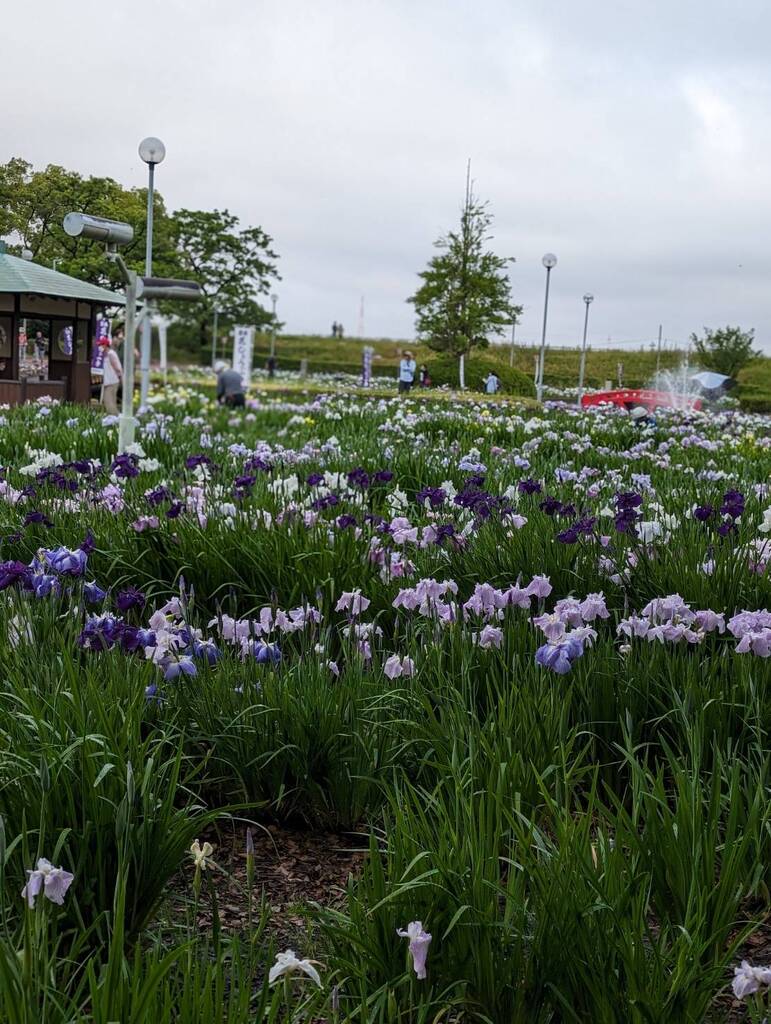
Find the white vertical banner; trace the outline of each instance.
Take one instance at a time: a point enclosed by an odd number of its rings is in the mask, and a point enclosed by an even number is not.
[[[167,370],[167,322],[164,320],[158,320],[157,323],[159,339],[160,361],[160,369],[163,373],[165,383]]]
[[[234,340],[232,365],[234,370],[240,375],[244,389],[250,385],[252,370],[254,334],[255,330],[254,326],[236,325],[233,331]]]

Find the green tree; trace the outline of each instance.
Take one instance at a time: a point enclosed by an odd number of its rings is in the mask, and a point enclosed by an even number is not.
[[[489,228],[494,220],[485,203],[479,202],[474,195],[470,178],[467,173],[466,191],[459,229],[440,237],[434,245],[441,251],[431,259],[426,270],[418,274],[423,283],[408,300],[415,307],[417,335],[432,349],[459,355],[468,353],[472,348],[488,346],[490,335],[501,335],[506,327],[517,320],[522,308],[512,304],[506,266],[510,261],[495,254],[486,247],[490,239]]]
[[[174,214],[173,219],[176,247],[184,278],[198,281],[204,296],[203,302],[176,305],[173,310],[180,323],[197,336],[202,359],[206,360],[211,342],[212,316],[215,308],[220,311],[222,325],[240,322],[261,326],[272,322],[272,314],[260,305],[258,297],[269,292],[272,280],[280,279],[276,266],[277,255],[272,248],[272,238],[260,227],[241,228],[237,217],[226,210],[196,211],[181,209]]]
[[[127,263],[141,273],[144,267],[147,189],[127,189],[111,178],[86,177],[57,165],[49,165],[43,170],[35,171],[30,163],[20,158],[14,158],[0,167],[0,235],[7,237],[9,251],[17,254],[24,248],[31,250],[33,260],[84,280],[110,287],[122,287],[118,269],[104,257],[103,248],[89,240],[67,236],[61,226],[65,215],[71,211],[81,211],[129,223],[134,229],[134,240],[121,251]],[[173,226],[161,195],[154,193],[154,272],[161,276],[179,276],[179,262],[175,248]]]
[[[738,327],[727,326],[713,330],[705,327],[703,338],[693,333],[690,337],[700,361],[707,369],[733,377],[751,360],[762,353],[753,349],[754,339],[754,328],[744,332]]]

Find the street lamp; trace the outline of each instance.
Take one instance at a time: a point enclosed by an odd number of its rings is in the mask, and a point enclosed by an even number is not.
[[[134,238],[131,225],[72,211],[64,219],[63,226],[66,233],[72,237],[83,237],[105,242],[107,254],[119,267],[125,286],[125,335],[126,341],[123,364],[123,390],[121,414],[119,418],[119,452],[125,452],[134,439],[136,421],[133,415],[134,354],[133,339],[137,316],[136,307],[138,297],[146,301],[141,316],[143,322],[149,318],[149,303],[153,300],[160,299],[196,301],[203,296],[198,282],[163,278],[139,277],[135,271],[129,269],[117,249],[120,245],[126,245]]]
[[[594,298],[590,292],[583,295],[583,301],[585,305],[585,314],[581,355],[580,360],[577,403],[580,408],[583,394],[587,338],[588,325],[589,307]]]
[[[145,274],[149,278],[152,273],[153,220],[154,186],[154,174],[155,166],[163,161],[166,154],[165,147],[160,139],[153,137],[146,137],[140,144],[138,150],[141,159],[148,165],[149,173],[147,200]],[[149,379],[152,325],[149,317],[145,317],[142,326],[141,351],[141,381],[140,404],[146,404],[149,390]],[[127,344],[133,344],[133,340],[127,337]]]
[[[510,368],[514,366],[515,343],[515,339],[516,317],[514,317],[511,326],[511,336],[510,359]],[[510,264],[516,263],[516,258],[508,258],[506,262]]]
[[[537,401],[541,403],[543,394],[543,379],[545,355],[547,320],[549,295],[550,275],[551,271],[557,263],[557,256],[551,253],[546,253],[542,258],[542,263],[546,270],[546,284],[543,323],[538,372],[537,393]]]

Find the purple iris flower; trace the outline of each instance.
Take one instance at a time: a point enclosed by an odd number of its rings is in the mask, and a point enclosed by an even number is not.
[[[100,604],[106,598],[106,592],[95,582],[84,583],[83,591],[86,599],[90,604]]]
[[[124,453],[117,456],[111,465],[111,469],[118,478],[126,479],[135,477],[139,475],[138,458],[132,454]]]
[[[314,472],[309,474],[306,481],[308,485],[313,487],[318,485],[324,481],[324,475],[318,472]]]
[[[221,653],[214,642],[210,640],[204,641],[195,640],[193,644],[193,652],[194,656],[203,660],[207,661],[209,665],[214,665],[221,655]]]
[[[146,598],[143,592],[132,585],[119,592],[116,598],[116,606],[122,612],[126,612],[132,609],[142,609],[146,602]]]
[[[95,543],[92,531],[87,529],[85,538],[79,546],[80,550],[84,552],[87,555],[91,554],[95,549]]]
[[[87,562],[86,552],[81,549],[71,550],[63,546],[53,550],[45,550],[44,555],[46,562],[55,573],[64,576],[78,577],[84,575]]]
[[[185,465],[188,469],[192,469],[202,465],[211,465],[211,459],[204,454],[196,454],[187,457],[185,461]]]
[[[0,591],[4,590],[21,580],[26,580],[30,574],[29,566],[17,560],[13,560],[0,563]]]
[[[37,598],[44,598],[49,596],[53,593],[57,594],[61,591],[60,585],[56,576],[49,574],[42,573],[32,575],[29,580],[29,584]]]
[[[519,482],[517,486],[518,491],[523,494],[529,495],[542,492],[542,485],[533,479],[526,479]]]
[[[170,493],[166,487],[162,486],[158,486],[158,487],[146,493],[145,497],[148,503],[152,507],[156,507],[171,497]]]
[[[271,464],[267,461],[259,457],[255,456],[247,460],[244,467],[246,471],[251,470],[257,470],[265,472],[269,472],[271,468]]]
[[[388,483],[393,479],[394,475],[392,471],[388,470],[379,470],[373,475],[372,480],[373,483],[380,484]]]
[[[447,495],[444,489],[440,487],[432,487],[426,486],[416,493],[416,499],[421,505],[427,500],[431,507],[435,509],[441,507],[445,502]]]
[[[734,490],[728,490],[723,497],[723,503],[720,509],[721,514],[729,516],[734,519],[740,518],[743,514],[745,509],[745,500],[744,496],[741,492]]]
[[[363,490],[368,488],[370,484],[370,477],[363,467],[358,467],[347,474],[347,478],[350,484]]]
[[[703,505],[695,508],[693,514],[694,518],[700,522],[706,522],[715,514],[715,508],[711,505]]]
[[[348,514],[343,514],[337,518],[336,523],[338,529],[344,529],[357,526],[357,521],[355,516]]]
[[[176,660],[170,660],[165,667],[164,678],[167,681],[177,678],[182,674],[192,677],[197,675],[197,667],[190,657],[185,655]]]
[[[43,512],[36,510],[32,510],[26,514],[21,525],[24,527],[31,525],[41,524],[48,528],[52,527],[53,523],[51,521]]]
[[[176,500],[170,505],[166,512],[166,517],[169,519],[175,519],[180,515],[184,508],[183,502]]]
[[[254,653],[255,659],[259,664],[272,663],[278,663],[281,659],[281,652],[278,644],[274,643],[273,644],[262,642],[254,646]]]

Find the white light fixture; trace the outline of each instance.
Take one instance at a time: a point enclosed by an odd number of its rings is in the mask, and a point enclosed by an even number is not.
[[[155,137],[146,137],[140,144],[138,150],[141,159],[146,163],[152,165],[160,164],[165,158],[166,152],[164,143],[159,139]]]
[[[557,256],[552,253],[546,253],[542,258],[542,263],[544,267],[548,270],[552,269],[557,263]]]

